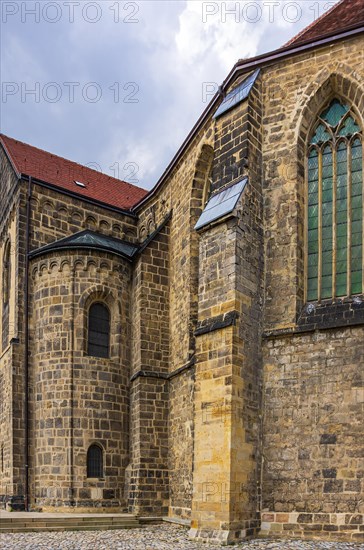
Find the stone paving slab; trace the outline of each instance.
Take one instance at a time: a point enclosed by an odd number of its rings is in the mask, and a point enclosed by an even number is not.
[[[206,543],[197,543],[188,540],[188,528],[180,526],[163,524],[137,529],[95,532],[75,532],[0,534],[0,550],[136,550],[216,550],[228,547]],[[243,543],[233,546],[234,550],[353,550],[364,549],[364,544],[337,542],[286,540],[268,540],[260,539]]]

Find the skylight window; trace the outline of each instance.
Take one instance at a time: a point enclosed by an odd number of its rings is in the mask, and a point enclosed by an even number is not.
[[[75,184],[80,187],[85,188],[86,188],[86,184],[85,184],[82,182],[75,180]]]
[[[196,230],[200,229],[205,226],[217,220],[233,213],[239,199],[243,192],[249,178],[245,177],[243,179],[228,188],[222,190],[210,198],[203,211],[195,227]]]
[[[247,98],[259,74],[259,68],[251,74],[236,88],[227,94],[225,98],[219,107],[213,117],[216,118],[228,111]]]

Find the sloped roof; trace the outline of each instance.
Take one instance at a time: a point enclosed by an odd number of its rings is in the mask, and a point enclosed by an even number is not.
[[[113,253],[124,257],[131,260],[138,250],[137,246],[114,237],[108,236],[89,230],[84,230],[82,231],[61,239],[37,249],[31,252],[30,256],[31,258],[56,250],[83,249],[95,249]]]
[[[304,29],[287,43],[286,46],[291,46],[300,44],[306,42],[313,41],[319,38],[341,32],[360,25],[364,23],[364,0],[341,0],[310,25]]]
[[[122,209],[128,210],[145,196],[148,192],[144,189],[68,160],[4,135],[0,133],[0,140],[12,162],[16,171],[20,174],[30,176],[43,182],[48,183],[64,191],[70,192],[86,199],[96,201]],[[76,181],[82,183],[85,187],[77,185]]]

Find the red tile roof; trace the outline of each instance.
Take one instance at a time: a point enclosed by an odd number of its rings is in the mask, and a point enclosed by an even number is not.
[[[354,27],[357,27],[364,23],[364,0],[341,0],[310,25],[304,29],[297,35],[290,40],[285,46],[297,45],[306,42],[313,41],[319,38],[344,31]]]
[[[29,176],[50,184],[62,190],[73,193],[85,198],[97,201],[125,210],[129,209],[143,198],[148,192],[144,189],[68,160],[1,134],[0,140],[18,173]],[[85,187],[77,186],[75,181],[83,183]]]

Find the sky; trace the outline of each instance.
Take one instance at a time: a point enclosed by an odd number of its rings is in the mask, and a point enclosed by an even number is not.
[[[130,1],[106,0],[11,1],[1,0],[1,13],[0,63],[1,77],[0,130],[7,135],[148,189],[153,187],[233,66],[239,59],[251,57],[278,48],[335,4],[338,0],[259,0],[255,1],[145,0]]]

